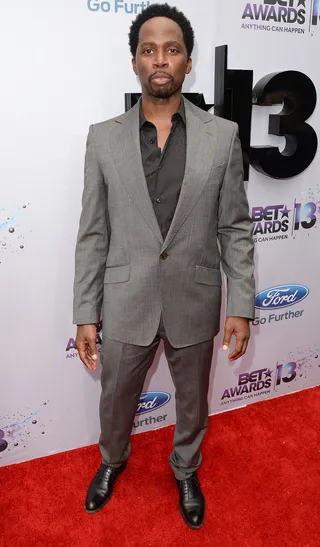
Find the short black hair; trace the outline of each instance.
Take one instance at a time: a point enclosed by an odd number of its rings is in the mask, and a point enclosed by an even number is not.
[[[149,6],[140,13],[132,23],[129,34],[129,44],[132,56],[135,57],[138,45],[139,37],[139,32],[142,25],[149,20],[155,17],[166,17],[177,23],[181,28],[183,35],[188,57],[190,57],[194,46],[194,32],[190,22],[182,12],[175,7],[170,6],[166,3],[164,4],[154,4]]]

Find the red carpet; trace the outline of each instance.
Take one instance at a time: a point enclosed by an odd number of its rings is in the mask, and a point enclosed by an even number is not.
[[[206,525],[199,531],[190,530],[181,519],[177,509],[177,495],[174,480],[167,463],[172,441],[172,427],[132,437],[133,450],[127,469],[117,482],[114,497],[106,507],[94,516],[84,513],[83,506],[86,489],[101,459],[97,445],[19,464],[0,468],[1,499],[0,518],[0,547],[114,547],[165,547],[169,546],[234,547],[320,547],[320,387],[212,417],[204,446],[204,462],[199,474],[207,501]]]

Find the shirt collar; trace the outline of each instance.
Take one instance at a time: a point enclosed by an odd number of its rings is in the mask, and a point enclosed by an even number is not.
[[[172,117],[172,121],[176,121],[174,120],[181,118],[186,125],[186,121],[185,106],[183,97],[181,97],[181,101],[180,104],[179,109]],[[140,130],[145,123],[150,123],[145,117],[145,116],[142,109],[142,101],[140,100],[139,118],[139,122]]]

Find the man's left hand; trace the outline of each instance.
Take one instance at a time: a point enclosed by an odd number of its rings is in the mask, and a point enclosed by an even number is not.
[[[244,355],[246,351],[250,337],[250,329],[249,320],[245,318],[241,317],[227,317],[225,324],[223,344],[223,348],[226,352],[230,346],[232,335],[236,336],[236,344],[235,349],[229,356],[229,360],[234,361],[238,359]]]

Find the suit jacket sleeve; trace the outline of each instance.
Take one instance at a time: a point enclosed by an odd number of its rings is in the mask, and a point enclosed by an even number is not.
[[[108,247],[107,200],[107,188],[96,157],[94,139],[94,127],[90,125],[86,146],[84,174],[84,187],[82,197],[82,208],[76,245],[75,256],[74,296],[73,305],[73,324],[92,324],[98,322],[100,318],[103,296],[104,277]]]
[[[252,222],[249,215],[249,208],[243,182],[243,162],[240,141],[238,135],[238,127],[235,123],[228,162],[219,198],[218,227],[218,237],[221,249],[222,267],[227,277],[227,317],[234,316],[245,317],[249,319],[254,319],[255,303],[254,258],[254,245],[252,237]]]

